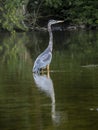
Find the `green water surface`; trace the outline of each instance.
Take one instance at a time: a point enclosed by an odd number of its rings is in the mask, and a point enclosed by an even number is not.
[[[97,130],[98,128],[98,31],[87,31],[81,30],[83,31],[73,31],[57,32],[53,32],[54,36],[53,58],[50,67],[50,74],[38,75],[32,73],[33,64],[37,56],[47,47],[48,43],[48,32],[33,32],[25,33],[7,34],[9,33],[0,34],[0,130]]]

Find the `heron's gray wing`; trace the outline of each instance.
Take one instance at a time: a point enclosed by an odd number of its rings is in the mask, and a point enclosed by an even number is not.
[[[49,53],[47,53],[41,56],[38,61],[39,61],[40,67],[44,67],[49,64],[50,64],[52,57],[52,55],[50,51]]]
[[[49,53],[42,56],[42,61],[45,62],[49,62],[51,60],[52,56],[51,52],[49,52]]]

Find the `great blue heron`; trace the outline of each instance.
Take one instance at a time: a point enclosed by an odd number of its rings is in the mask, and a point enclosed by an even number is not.
[[[52,57],[53,42],[53,36],[51,26],[52,25],[54,24],[64,22],[61,20],[49,20],[48,25],[49,39],[49,43],[48,47],[44,50],[45,51],[41,53],[37,58],[34,63],[33,70],[34,74],[35,73],[41,72],[39,71],[46,68],[48,72],[49,71],[49,67]]]

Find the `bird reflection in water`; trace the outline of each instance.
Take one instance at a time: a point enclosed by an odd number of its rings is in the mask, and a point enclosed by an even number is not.
[[[58,123],[60,122],[60,115],[56,112],[55,107],[55,94],[52,80],[51,79],[49,74],[49,72],[47,76],[46,74],[41,75],[34,73],[33,74],[34,80],[36,85],[40,90],[40,91],[44,92],[47,96],[51,98],[51,114],[53,122],[57,124]]]

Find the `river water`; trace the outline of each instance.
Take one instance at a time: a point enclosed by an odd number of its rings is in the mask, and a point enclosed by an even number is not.
[[[61,32],[59,31],[53,32],[54,38],[53,56],[52,61],[50,67],[50,74],[37,75],[32,73],[33,64],[37,56],[47,47],[48,43],[48,32],[38,32],[20,33],[12,34],[4,33],[0,34],[0,129],[3,130],[97,130],[98,128],[98,31],[77,31],[69,31]]]

